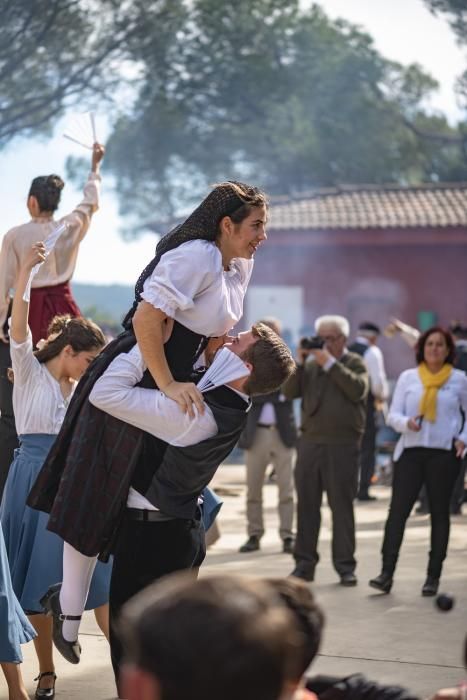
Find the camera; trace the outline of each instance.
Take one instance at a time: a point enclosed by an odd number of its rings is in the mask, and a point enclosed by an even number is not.
[[[306,350],[310,350],[321,349],[324,347],[324,341],[321,337],[317,336],[313,336],[311,337],[305,337],[300,340],[300,349]]]

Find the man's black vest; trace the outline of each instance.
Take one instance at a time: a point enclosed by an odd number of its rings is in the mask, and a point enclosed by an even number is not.
[[[258,422],[265,403],[270,403],[273,405],[276,421],[276,426],[283,444],[287,447],[295,447],[297,440],[297,431],[293,409],[293,404],[291,400],[281,400],[281,391],[276,391],[271,393],[253,397],[251,410],[248,413],[246,426],[240,437],[239,446],[242,449],[250,449],[253,445],[255,438]]]
[[[354,341],[348,348],[349,351],[358,354],[363,358],[366,352],[370,346],[364,343]],[[374,395],[371,390],[371,381],[370,384],[370,388],[368,392],[367,407],[367,413],[374,412],[375,408],[375,399]]]
[[[467,346],[456,345],[456,352],[455,356],[454,365],[457,369],[464,371],[467,375]]]
[[[234,447],[246,423],[248,404],[236,393],[227,387],[221,386],[204,394],[205,403],[210,407],[218,428],[217,434],[197,444],[184,447],[172,446],[161,440],[154,438],[146,442],[144,454],[136,466],[131,485],[165,515],[170,517],[191,519],[195,516],[198,498],[205,487],[209,484],[217,469]]]

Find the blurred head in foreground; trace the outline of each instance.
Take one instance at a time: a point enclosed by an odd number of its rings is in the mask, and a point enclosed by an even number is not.
[[[274,588],[266,582],[231,576],[219,576],[197,580],[187,574],[177,574],[163,579],[136,596],[124,607],[120,624],[126,655],[126,664],[122,670],[121,695],[129,700],[228,700],[281,700],[289,697],[287,690],[291,680],[300,677],[302,661],[302,636],[295,618]]]

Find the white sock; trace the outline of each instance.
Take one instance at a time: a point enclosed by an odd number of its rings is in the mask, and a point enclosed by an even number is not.
[[[85,606],[94,569],[97,561],[97,557],[91,557],[83,555],[75,549],[69,544],[65,542],[63,553],[63,580],[59,599],[62,613],[66,615],[81,615],[84,611]],[[63,635],[66,640],[72,642],[77,639],[80,625],[80,620],[65,620],[63,623]]]

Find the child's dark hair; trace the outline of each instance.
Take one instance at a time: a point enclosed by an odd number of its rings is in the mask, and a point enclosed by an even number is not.
[[[107,341],[101,329],[93,322],[83,317],[73,317],[69,315],[63,315],[54,317],[49,325],[47,333],[47,339],[38,342],[38,348],[34,353],[37,360],[41,363],[47,362],[58,356],[65,346],[70,345],[75,353],[89,351],[103,348]],[[11,367],[7,371],[7,377],[13,384],[14,380],[14,373]]]
[[[93,322],[82,317],[72,317],[69,315],[55,316],[48,327],[47,338],[38,350],[34,353],[38,361],[42,363],[49,361],[58,355],[66,345],[70,345],[75,352],[89,351],[104,347],[106,340],[104,335],[100,328]]]
[[[39,176],[33,179],[31,185],[28,196],[34,196],[38,203],[40,211],[54,212],[58,207],[60,201],[61,193],[65,183],[59,176],[54,174],[47,176]]]

